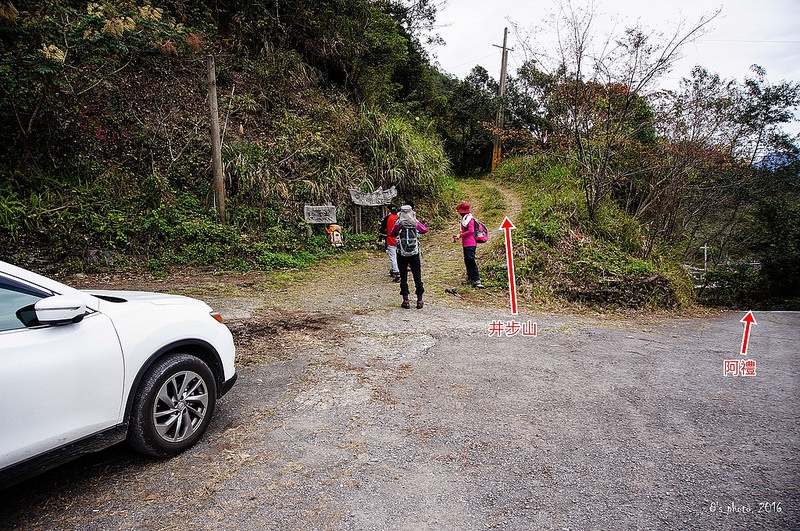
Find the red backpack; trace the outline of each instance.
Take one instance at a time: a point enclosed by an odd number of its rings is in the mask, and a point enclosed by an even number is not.
[[[474,229],[475,229],[474,233],[475,239],[477,243],[486,243],[488,240],[489,234],[487,229],[485,225],[477,219],[473,218],[474,224],[475,222]]]

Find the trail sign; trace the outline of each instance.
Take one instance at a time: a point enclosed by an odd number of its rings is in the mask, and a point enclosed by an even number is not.
[[[352,188],[349,190],[353,203],[360,206],[382,206],[390,203],[393,198],[397,196],[397,191],[393,185],[389,190],[383,190],[381,186],[373,192],[362,192],[358,189]]]
[[[336,215],[336,207],[331,205],[321,206],[316,206],[304,205],[304,220],[310,224],[334,224],[337,222]]]

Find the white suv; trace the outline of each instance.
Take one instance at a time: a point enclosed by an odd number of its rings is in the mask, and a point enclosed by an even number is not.
[[[85,453],[99,450],[125,440],[135,449],[150,456],[167,457],[186,450],[200,438],[210,421],[217,400],[231,388],[237,377],[234,367],[235,349],[230,331],[206,303],[186,297],[144,292],[78,290],[0,260],[0,489]]]

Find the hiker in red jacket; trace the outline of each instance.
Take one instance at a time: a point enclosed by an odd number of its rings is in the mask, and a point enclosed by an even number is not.
[[[477,288],[483,288],[476,260],[476,253],[477,243],[475,237],[475,223],[471,212],[469,203],[463,202],[457,207],[457,211],[462,217],[460,227],[462,231],[458,234],[453,236],[454,243],[460,239],[462,243],[465,267],[466,267],[467,279],[463,284],[467,285],[471,285]]]
[[[386,221],[386,249],[390,264],[390,270],[389,274],[395,282],[400,282],[400,275],[398,267],[396,248],[397,242],[396,238],[391,236],[391,233],[398,218],[398,209],[394,204],[389,206],[390,211]]]

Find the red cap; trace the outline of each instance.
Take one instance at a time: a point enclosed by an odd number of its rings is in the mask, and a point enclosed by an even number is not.
[[[462,202],[457,208],[457,212],[461,214],[471,213],[470,212],[470,207],[469,203],[465,202]]]

